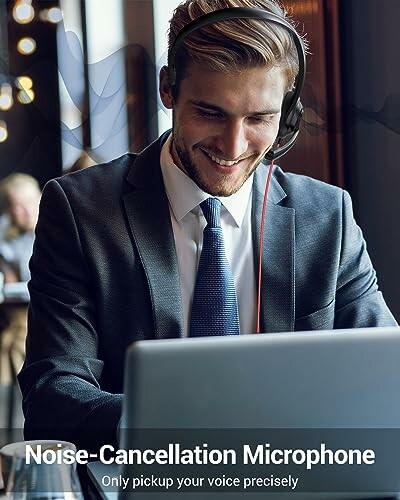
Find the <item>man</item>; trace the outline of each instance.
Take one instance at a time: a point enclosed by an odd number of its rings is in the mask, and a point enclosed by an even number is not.
[[[0,194],[3,200],[5,207],[5,214],[8,218],[7,224],[4,228],[2,238],[0,242],[0,270],[5,274],[5,282],[28,281],[30,276],[28,264],[32,251],[34,239],[34,230],[37,222],[41,192],[40,187],[36,179],[26,174],[20,173],[16,173],[8,176],[0,182]]]
[[[32,251],[34,239],[34,230],[38,216],[41,191],[37,180],[31,176],[23,173],[12,173],[0,181],[0,195],[4,211],[3,217],[5,221],[0,241],[0,265],[1,281],[6,283],[27,282],[30,276],[28,264]],[[4,326],[0,334],[0,386],[8,386],[15,381],[15,375],[21,368],[25,353],[25,341],[27,329],[27,305],[15,303],[2,310],[1,319]]]
[[[256,296],[255,263],[258,253],[262,197],[266,179],[266,166],[259,163],[276,140],[283,98],[292,87],[298,68],[293,40],[287,30],[259,20],[236,20],[210,25],[194,32],[177,58],[177,83],[171,88],[166,67],[160,71],[160,95],[165,106],[173,110],[173,129],[138,155],[126,155],[114,161],[50,182],[44,190],[31,269],[31,302],[26,364],[19,378],[24,397],[27,438],[44,437],[71,440],[86,448],[114,441],[121,413],[124,353],[134,339],[177,337],[191,335],[195,285],[205,226],[204,199],[221,198],[221,223],[226,252],[235,283],[241,334],[256,330]],[[349,196],[342,190],[302,176],[286,174],[276,167],[270,185],[263,260],[261,327],[262,332],[396,325],[377,287],[375,275],[360,230],[353,220]],[[198,0],[185,2],[175,11],[170,30],[170,46],[180,29],[193,18],[217,9],[241,6],[261,7],[282,17],[283,12],[272,0]]]

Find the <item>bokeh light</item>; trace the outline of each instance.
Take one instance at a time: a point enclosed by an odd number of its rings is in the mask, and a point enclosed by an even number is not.
[[[31,89],[26,89],[18,92],[17,97],[18,101],[22,104],[28,104],[32,103],[35,97],[35,94],[33,90]]]
[[[12,13],[13,17],[15,21],[21,24],[25,24],[29,23],[34,19],[35,13],[30,0],[17,0],[14,6]]]
[[[33,82],[31,78],[27,76],[20,76],[16,78],[16,86],[21,90],[27,90],[32,88],[33,86]]]
[[[0,88],[0,110],[5,111],[9,110],[12,106],[13,105],[12,88],[10,84],[6,83],[4,83]]]
[[[53,7],[48,10],[48,18],[49,22],[56,23],[60,22],[61,21],[63,17],[61,9],[57,7]]]
[[[62,21],[63,17],[62,10],[58,7],[53,7],[49,9],[44,9],[40,11],[39,16],[40,20],[43,21],[53,23],[58,23]]]
[[[30,55],[35,52],[36,48],[36,42],[33,38],[29,37],[24,37],[19,40],[17,45],[17,49],[20,54],[25,55]]]
[[[6,122],[2,120],[0,120],[0,143],[6,141],[8,137],[8,134]]]

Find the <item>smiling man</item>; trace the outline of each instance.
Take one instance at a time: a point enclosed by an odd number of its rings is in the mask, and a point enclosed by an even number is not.
[[[139,154],[129,154],[108,163],[50,181],[44,189],[31,268],[29,328],[26,363],[19,377],[24,399],[26,438],[52,438],[70,440],[83,447],[94,448],[113,443],[121,414],[124,355],[133,340],[206,335],[253,333],[257,326],[256,270],[263,196],[268,168],[262,159],[276,144],[284,99],[294,86],[300,66],[292,33],[286,27],[259,19],[231,19],[202,26],[187,37],[175,57],[176,79],[172,84],[168,67],[160,72],[160,94],[164,105],[173,111],[173,128]],[[381,295],[360,229],[354,221],[349,195],[342,190],[306,177],[288,174],[275,166],[272,173],[264,238],[266,249],[262,259],[261,331],[270,332],[396,325]],[[177,8],[171,20],[169,39],[170,50],[179,32],[192,20],[223,8],[254,7],[285,19],[285,13],[273,0],[187,0]]]
[[[229,73],[218,72],[193,62],[187,70],[187,74],[181,83],[179,93],[175,103],[171,93],[166,67],[162,70],[160,91],[163,102],[166,107],[174,110],[173,142],[171,152],[175,164],[193,180],[197,186],[210,195],[227,197],[238,191],[253,172],[275,141],[278,130],[282,102],[288,83],[283,70],[277,67],[270,68],[258,67],[233,71]]]

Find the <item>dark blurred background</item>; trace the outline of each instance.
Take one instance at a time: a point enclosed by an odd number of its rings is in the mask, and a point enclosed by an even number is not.
[[[26,172],[37,178],[41,186],[51,178],[61,175],[83,154],[96,162],[106,161],[129,150],[138,151],[169,127],[170,119],[157,97],[157,73],[166,60],[166,33],[168,20],[179,0],[0,0],[0,178],[12,172]],[[307,77],[302,99],[305,112],[300,138],[292,151],[278,163],[286,170],[306,174],[347,189],[352,195],[356,217],[368,242],[368,249],[378,274],[380,286],[391,309],[399,321],[400,241],[397,220],[400,213],[398,146],[400,142],[400,70],[398,62],[398,48],[400,44],[400,0],[285,0],[284,4],[310,41]]]

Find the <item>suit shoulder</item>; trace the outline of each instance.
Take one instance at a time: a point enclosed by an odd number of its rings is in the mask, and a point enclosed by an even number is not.
[[[275,176],[281,186],[287,194],[286,202],[295,207],[312,204],[316,208],[322,207],[326,208],[330,204],[337,207],[339,203],[341,207],[343,200],[343,189],[305,175],[291,173],[285,172],[278,167],[275,172]]]
[[[48,182],[56,182],[60,185],[64,192],[68,194],[77,191],[82,195],[87,194],[89,197],[92,192],[97,197],[102,193],[114,191],[118,188],[120,189],[125,180],[129,169],[136,157],[136,154],[129,153],[105,163],[97,164],[82,170],[64,175]]]
[[[129,168],[131,166],[137,155],[133,153],[127,153],[108,162],[100,163],[79,171],[63,175],[57,179],[61,184],[66,184],[76,182],[94,181],[98,178],[102,179],[106,177],[117,177],[124,176]]]

